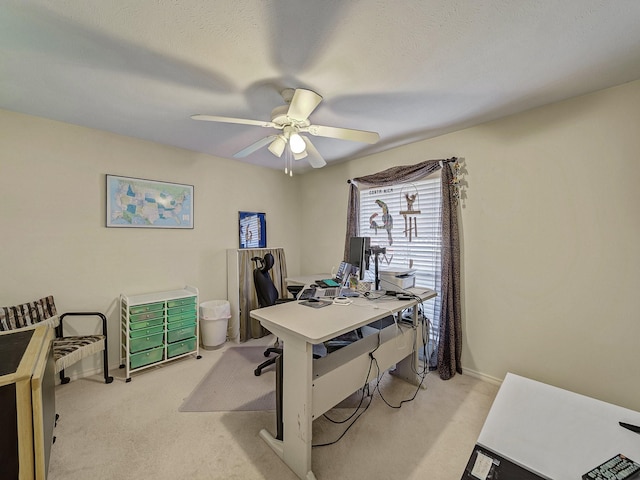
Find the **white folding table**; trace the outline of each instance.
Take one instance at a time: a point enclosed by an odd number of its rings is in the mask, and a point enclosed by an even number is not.
[[[640,462],[640,435],[620,427],[620,421],[640,426],[640,412],[634,411],[513,374],[508,372],[496,397],[477,441],[478,445],[534,474],[538,478],[559,480],[580,479],[582,475],[620,453],[635,461]],[[481,479],[483,475],[466,475],[462,478]]]

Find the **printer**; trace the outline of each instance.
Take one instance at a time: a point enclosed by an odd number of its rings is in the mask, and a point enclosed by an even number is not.
[[[402,292],[415,286],[415,269],[397,269],[393,270],[379,270],[380,288],[382,290],[398,292]]]

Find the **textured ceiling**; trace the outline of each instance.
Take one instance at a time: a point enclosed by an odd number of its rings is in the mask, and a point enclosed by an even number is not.
[[[1,0],[0,5],[0,108],[49,118],[230,158],[238,151],[274,131],[263,127],[193,121],[189,116],[200,113],[269,121],[271,109],[284,103],[279,92],[287,87],[313,89],[325,98],[311,116],[312,123],[379,132],[381,140],[375,145],[312,136],[313,143],[328,162],[339,162],[406,144],[556,101],[640,78],[640,0],[363,0],[359,1],[313,0]],[[264,147],[241,161],[278,168],[284,164]],[[295,169],[302,171],[306,163],[303,159]]]

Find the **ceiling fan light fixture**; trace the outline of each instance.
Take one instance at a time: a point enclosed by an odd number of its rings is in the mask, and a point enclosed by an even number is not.
[[[294,160],[300,160],[305,158],[306,156],[307,158],[307,152],[306,150],[302,152],[298,154],[299,153],[292,152],[292,153]]]
[[[279,135],[270,143],[268,150],[276,156],[281,157],[284,150],[286,146],[286,142],[283,136]]]
[[[289,141],[289,145],[291,150],[294,154],[300,154],[306,150],[306,144],[302,138],[298,133],[294,133],[290,135]]]

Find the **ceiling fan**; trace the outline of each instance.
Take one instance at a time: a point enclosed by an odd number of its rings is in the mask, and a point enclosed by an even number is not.
[[[322,101],[322,96],[310,90],[298,88],[298,89],[286,89],[281,93],[286,105],[276,107],[272,112],[270,121],[265,121],[199,114],[190,116],[195,120],[251,125],[276,129],[282,131],[263,138],[234,154],[233,158],[244,158],[268,144],[268,150],[276,156],[281,157],[288,144],[290,153],[286,155],[285,173],[291,174],[291,157],[296,160],[305,158],[313,168],[320,168],[326,165],[326,162],[307,136],[299,134],[306,133],[316,136],[355,141],[372,144],[376,143],[379,139],[378,133],[360,130],[326,126],[312,124],[308,117]]]

